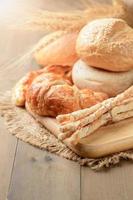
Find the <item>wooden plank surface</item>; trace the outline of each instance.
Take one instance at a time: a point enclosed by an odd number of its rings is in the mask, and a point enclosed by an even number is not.
[[[122,166],[120,166],[107,170],[101,171],[103,172],[99,172],[89,171],[91,170],[85,167],[82,167],[81,172],[81,199],[84,200],[132,200],[133,198],[133,191],[132,187],[133,179],[133,163],[129,162],[128,163],[124,162],[123,162]]]
[[[2,121],[0,123],[0,194],[0,200],[35,200],[40,199],[51,200],[55,199],[86,200],[126,200],[133,200],[133,189],[132,191],[133,175],[132,164],[128,162],[120,167],[113,168],[113,169],[101,172],[94,172],[88,168],[82,166],[81,173],[79,165],[75,163],[56,156],[47,152],[39,150],[29,145],[19,141],[17,148],[17,142],[16,138],[9,135]],[[1,38],[0,43],[0,91],[4,91],[11,88],[18,79],[27,71],[31,69],[31,66],[25,65],[20,67],[19,65],[14,69],[10,68],[6,69],[6,65],[3,64],[14,57],[23,53],[41,37],[44,33],[32,32],[27,32],[20,30],[8,30],[6,26],[0,25],[0,34]],[[52,0],[30,0],[28,1],[24,0],[29,7],[32,3],[32,6],[43,7],[52,10],[61,10],[65,9],[68,10],[73,8],[80,7],[80,4],[70,0],[66,4],[66,0],[60,0],[56,1]],[[20,3],[20,0],[16,1]],[[9,194],[7,195],[9,189]]]
[[[20,74],[25,74],[25,72],[29,70],[29,66],[20,68],[17,65],[15,70],[14,71],[10,64],[6,66],[5,63],[8,63],[11,59],[20,55],[24,53],[26,50],[28,48],[37,41],[40,36],[38,35],[40,34],[34,34],[31,40],[31,36],[32,34],[31,32],[27,33],[23,33],[22,31],[17,31],[9,30],[6,26],[0,25],[0,34],[1,38],[0,43],[0,91],[4,92],[5,91],[12,88],[18,79],[23,75]],[[7,195],[11,177],[15,157],[15,153],[17,148],[17,139],[9,134],[4,123],[2,119],[0,117],[0,171],[0,200],[5,200]]]
[[[24,67],[20,69],[19,65],[14,72],[12,68],[12,67],[4,65],[13,58],[22,54],[33,44],[38,41],[39,35],[40,34],[35,34],[31,37],[32,33],[31,32],[25,33],[21,31],[19,31],[9,30],[7,27],[0,24],[0,34],[1,38],[0,43],[0,91],[5,91],[12,88],[18,78],[27,71],[30,69],[25,67]],[[0,171],[0,200],[5,200],[7,196],[10,183],[10,181],[12,174],[13,167],[17,145],[17,139],[9,134],[4,123],[2,119],[0,117]]]
[[[49,200],[62,200],[60,199],[69,200],[80,200],[80,169],[78,164],[51,154],[45,151],[42,151],[22,142],[19,142],[18,146],[16,159],[14,167],[11,185],[9,192],[8,199],[11,200]]]
[[[0,200],[5,200],[8,193],[9,183],[10,185],[10,180],[12,172],[14,160],[15,153],[17,145],[17,139],[10,135],[9,134],[4,123],[2,119],[0,117]]]
[[[0,186],[0,200],[5,200],[6,198],[15,200],[28,199],[28,200],[33,199],[50,199],[73,199],[77,200],[80,199],[80,169],[79,165],[69,161],[57,157],[53,155],[48,154],[38,150],[24,143],[19,142],[19,147],[17,151],[16,150],[17,141],[15,137],[10,136],[7,134],[6,136],[6,128],[1,122],[0,126],[2,127],[1,131],[2,133],[0,136],[0,156],[4,159],[0,161],[0,180],[2,180]],[[0,42],[0,81],[0,91],[5,91],[12,88],[15,83],[20,77],[33,68],[25,62],[23,66],[16,65],[15,70],[11,65],[7,65],[7,63],[10,63],[12,59],[17,57],[23,54],[29,48],[38,41],[38,40],[43,34],[43,32],[30,32],[19,30],[9,30],[6,26],[0,25],[1,36],[2,40]],[[60,1],[56,6],[63,9],[65,3]],[[56,7],[48,1],[45,5],[49,10],[50,4],[53,5],[52,10]],[[67,5],[66,10],[70,8],[70,4]],[[14,170],[13,168],[14,160],[16,160]],[[9,194],[7,198],[7,195],[9,186],[10,186]],[[41,6],[41,2],[38,2],[38,6],[42,7]],[[17,157],[15,157],[15,151],[17,154]],[[72,181],[74,185],[72,188]],[[27,155],[31,155],[28,158]]]

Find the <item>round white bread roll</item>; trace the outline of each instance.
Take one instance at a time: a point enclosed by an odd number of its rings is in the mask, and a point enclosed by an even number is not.
[[[124,20],[112,18],[106,18],[104,19],[100,19],[93,21],[85,26],[80,32],[78,38],[77,37],[76,48],[77,52],[80,58],[85,61],[88,65],[107,70],[112,71],[127,71],[133,69],[133,29],[129,26],[127,24]]]
[[[99,92],[103,92],[108,94],[111,98],[111,96],[115,96],[125,90],[133,84],[133,70],[131,70],[127,72],[111,72],[88,66],[86,63],[81,60],[79,60],[74,64],[72,72],[72,78],[74,83],[77,87],[81,89],[85,88],[89,88]]]

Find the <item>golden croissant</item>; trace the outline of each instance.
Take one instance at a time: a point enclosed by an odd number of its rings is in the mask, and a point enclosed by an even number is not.
[[[75,86],[72,85],[71,77],[70,72],[70,67],[55,66],[53,65],[54,66],[49,66],[41,70],[36,71],[28,73],[28,74],[19,81],[14,89],[13,94],[13,100],[15,104],[19,106],[23,106],[27,103],[31,110],[36,113],[43,116],[50,116],[54,117],[60,114],[64,114],[89,107],[98,103],[99,102],[103,101],[104,99],[108,98],[107,94],[99,92],[95,92],[91,90],[87,89],[80,90]]]

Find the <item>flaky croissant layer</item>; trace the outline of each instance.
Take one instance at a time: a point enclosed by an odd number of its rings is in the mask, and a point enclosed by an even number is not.
[[[14,89],[13,94],[13,99],[14,103],[18,106],[25,106],[25,103],[27,103],[31,110],[36,113],[43,116],[50,116],[54,117],[60,114],[64,114],[90,107],[102,101],[107,98],[108,98],[107,94],[99,92],[95,92],[91,90],[87,89],[79,90],[76,86],[72,85],[70,74],[70,67],[53,66],[49,66],[45,68],[44,69],[32,72],[31,72],[24,77],[19,81]]]

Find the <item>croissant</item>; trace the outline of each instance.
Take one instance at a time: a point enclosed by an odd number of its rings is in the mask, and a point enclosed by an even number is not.
[[[100,92],[95,92],[89,89],[86,89],[80,90],[75,86],[72,84],[70,71],[71,67],[53,66],[48,66],[44,69],[32,72],[31,72],[21,79],[16,85],[13,91],[13,95],[12,98],[14,103],[18,106],[24,106],[26,103],[32,111],[42,116],[50,116],[55,117],[60,114],[65,114],[73,112],[82,109],[90,107],[108,98],[108,95],[104,93]]]

